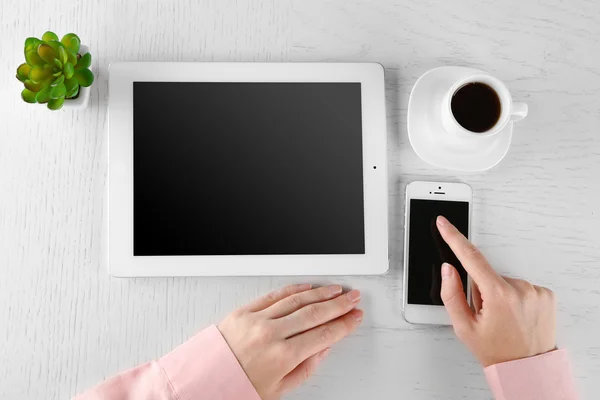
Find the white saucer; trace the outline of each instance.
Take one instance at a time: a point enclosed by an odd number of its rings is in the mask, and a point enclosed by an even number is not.
[[[407,121],[409,140],[414,150],[420,158],[428,163],[440,168],[462,171],[483,171],[491,168],[500,162],[504,157],[509,149],[512,137],[513,122],[509,122],[503,130],[491,137],[460,138],[446,131],[442,124],[441,117],[441,103],[445,94],[455,82],[470,74],[483,72],[475,69],[463,67],[440,67],[428,71],[418,79],[413,88],[410,96]]]

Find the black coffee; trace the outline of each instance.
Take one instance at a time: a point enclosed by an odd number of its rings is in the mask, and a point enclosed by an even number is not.
[[[496,124],[501,114],[501,102],[495,90],[487,84],[476,82],[467,84],[458,89],[454,94],[451,101],[451,110],[457,122],[463,127],[471,132],[480,133],[486,132]]]

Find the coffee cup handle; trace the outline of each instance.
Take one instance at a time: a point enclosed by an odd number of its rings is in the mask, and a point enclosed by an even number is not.
[[[528,106],[526,103],[516,102],[512,104],[512,109],[511,120],[514,121],[518,121],[524,119],[528,114]]]

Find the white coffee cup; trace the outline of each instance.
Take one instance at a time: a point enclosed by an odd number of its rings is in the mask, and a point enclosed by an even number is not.
[[[528,113],[528,107],[526,103],[513,102],[511,95],[502,81],[486,73],[476,73],[463,78],[454,83],[445,95],[442,101],[441,118],[444,128],[450,133],[463,137],[486,137],[494,135],[502,131],[510,121],[517,121],[526,117]],[[491,87],[496,93],[500,101],[501,108],[500,115],[497,121],[491,128],[484,132],[474,132],[467,129],[458,123],[453,114],[451,107],[452,98],[456,92],[464,86],[471,83],[482,83]]]

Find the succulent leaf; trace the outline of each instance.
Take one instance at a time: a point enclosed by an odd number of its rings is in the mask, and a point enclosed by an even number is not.
[[[68,33],[70,34],[66,34],[61,40],[61,43],[68,49],[72,51],[72,52],[76,54],[79,52],[80,46],[80,40],[79,38],[76,34],[72,33]]]
[[[62,71],[63,67],[63,63],[57,58],[53,60],[54,62],[54,64],[57,69],[56,73],[58,70]]]
[[[52,40],[57,41],[58,41],[58,37],[54,32],[48,31],[44,33],[42,37],[42,40],[47,42]]]
[[[68,59],[67,61],[75,66],[78,62],[77,54],[68,49],[66,49],[67,53],[67,57]]]
[[[63,67],[63,73],[66,79],[70,79],[74,74],[74,68],[72,64],[68,62],[66,62]]]
[[[31,81],[30,79],[24,81],[24,85],[29,91],[33,92],[37,92],[41,89],[42,85],[41,83]]]
[[[38,47],[37,51],[38,55],[42,58],[43,61],[50,64],[54,64],[54,60],[57,58],[57,54],[53,48],[49,45],[45,43],[41,43]]]
[[[52,67],[48,68],[47,64],[46,66],[40,67],[42,66],[37,66],[30,69],[29,76],[28,76],[30,80],[37,83],[37,82],[41,82],[48,78],[52,75]]]
[[[73,90],[67,91],[66,98],[72,98],[76,97],[79,93],[79,84],[72,89]]]
[[[92,72],[88,69],[77,69],[74,76],[76,77],[80,86],[87,87],[91,86],[94,80],[94,76]]]
[[[29,46],[31,46],[38,45],[41,41],[40,39],[33,37],[28,37],[25,41],[24,46],[25,48]]]
[[[36,98],[36,102],[39,103],[47,103],[50,99],[50,95],[52,88],[52,87],[48,85],[40,90],[41,91],[37,92]]]
[[[76,69],[82,69],[89,68],[91,65],[91,54],[89,53],[85,53],[78,61],[76,67]]]
[[[21,93],[22,98],[25,102],[30,103],[36,103],[36,93],[31,91],[27,89],[24,89]]]
[[[32,67],[25,63],[19,66],[17,70],[17,78],[22,82],[29,78],[29,74]]]
[[[77,77],[73,76],[70,78],[66,78],[64,82],[67,89],[67,92],[69,92],[73,91],[74,88],[79,87],[79,83],[78,82]]]
[[[64,48],[64,46],[61,42],[52,40],[45,43],[47,44],[53,48],[57,54],[59,54],[59,50],[61,47]]]
[[[58,98],[49,100],[47,107],[51,110],[57,110],[61,109],[64,103],[65,99],[64,95],[63,97]]]
[[[60,60],[62,64],[63,64],[67,63],[68,59],[67,53],[64,47],[63,46],[59,46],[58,49],[59,60]],[[57,43],[59,43],[58,41]]]
[[[41,40],[34,37],[31,37],[26,39],[24,49],[25,54],[29,51],[36,51],[38,46],[41,42]]]
[[[62,74],[54,80],[51,84],[50,86],[54,87],[60,85],[64,83],[65,79],[65,78],[64,74]]]
[[[57,99],[65,96],[67,92],[66,87],[63,82],[59,85],[55,86],[51,89],[50,96],[51,99]]]
[[[37,54],[36,50],[31,50],[27,52],[26,52],[25,56],[27,64],[32,67],[36,66],[40,66],[44,65],[44,60]]]

